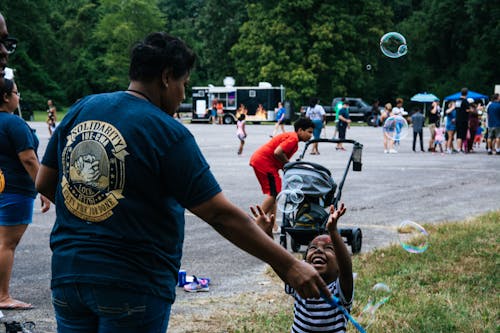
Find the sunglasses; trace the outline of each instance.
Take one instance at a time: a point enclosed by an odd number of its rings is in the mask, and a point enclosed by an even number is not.
[[[12,37],[8,37],[1,40],[0,39],[0,44],[2,44],[5,48],[6,49],[8,54],[10,54],[14,53],[15,50],[17,45],[17,39]]]

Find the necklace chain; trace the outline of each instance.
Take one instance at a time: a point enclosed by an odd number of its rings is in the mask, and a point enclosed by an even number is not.
[[[138,94],[142,96],[146,99],[147,99],[147,101],[151,103],[151,99],[144,93],[140,91],[132,89],[127,89],[126,91],[132,92]]]

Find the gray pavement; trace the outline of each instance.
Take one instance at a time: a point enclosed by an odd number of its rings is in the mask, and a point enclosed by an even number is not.
[[[363,232],[363,252],[386,246],[396,241],[396,228],[404,220],[412,220],[421,223],[436,223],[460,220],[486,212],[500,209],[500,156],[487,156],[483,146],[477,153],[445,155],[412,152],[410,135],[403,140],[398,154],[384,154],[382,146],[382,132],[381,128],[353,127],[347,131],[348,138],[357,140],[364,145],[362,172],[349,171],[342,193],[342,200],[349,210],[341,221],[341,227],[360,227]],[[179,289],[177,302],[173,308],[173,314],[181,314],[188,310],[182,305],[192,299],[224,296],[261,289],[267,278],[263,275],[266,265],[235,247],[216,233],[208,225],[186,211],[186,235],[182,266],[188,273],[212,278],[211,290],[207,293],[189,294]],[[36,309],[28,311],[3,311],[3,320],[36,321],[38,332],[55,332],[55,321],[50,299],[50,261],[49,234],[56,214],[53,207],[47,214],[41,214],[37,205],[34,215],[34,222],[28,229],[17,250],[11,285],[11,294],[16,298],[33,303]],[[236,126],[199,124],[185,124],[195,136],[226,196],[239,206],[248,211],[249,206],[261,202],[263,197],[252,170],[248,165],[249,156],[259,146],[268,140],[273,127],[269,125],[247,125],[248,139],[242,156],[237,156],[238,141],[235,134]],[[316,162],[331,170],[334,178],[338,180],[342,177],[349,153],[337,151],[332,144],[319,147],[322,155],[312,156],[306,153],[305,160]],[[48,131],[44,123],[30,123],[36,129],[41,142],[39,153],[42,157],[48,138]],[[334,134],[331,125],[327,129],[327,136]],[[425,127],[423,140],[428,139],[429,133]],[[294,130],[289,124],[286,130]]]

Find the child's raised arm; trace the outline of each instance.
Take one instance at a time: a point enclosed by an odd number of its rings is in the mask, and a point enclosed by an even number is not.
[[[350,254],[337,228],[338,219],[347,211],[343,203],[341,203],[340,208],[336,209],[332,204],[330,207],[330,215],[326,226],[333,243],[339,269],[339,276],[340,286],[345,297],[348,301],[352,298],[353,286],[352,263]]]

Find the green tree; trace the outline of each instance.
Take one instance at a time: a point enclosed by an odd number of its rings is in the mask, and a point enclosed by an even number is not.
[[[93,35],[103,52],[97,59],[97,65],[99,70],[105,78],[108,90],[118,90],[126,87],[128,80],[128,71],[130,52],[131,47],[151,32],[163,30],[164,24],[164,18],[158,8],[156,1],[138,0],[125,0],[118,2],[114,0],[101,0],[101,4],[98,9],[99,14],[99,21],[93,33]]]
[[[364,68],[373,56],[376,44],[381,34],[390,23],[390,9],[385,7],[378,1],[363,1],[357,4],[334,1],[326,2],[315,0],[271,1],[250,3],[247,7],[249,20],[241,26],[239,42],[232,47],[231,54],[239,74],[247,82],[269,81],[274,84],[284,84],[287,88],[287,96],[297,105],[305,102],[310,96],[318,96],[325,104],[335,95],[357,94],[374,85],[374,78],[364,73]],[[375,61],[371,66],[378,67]]]

